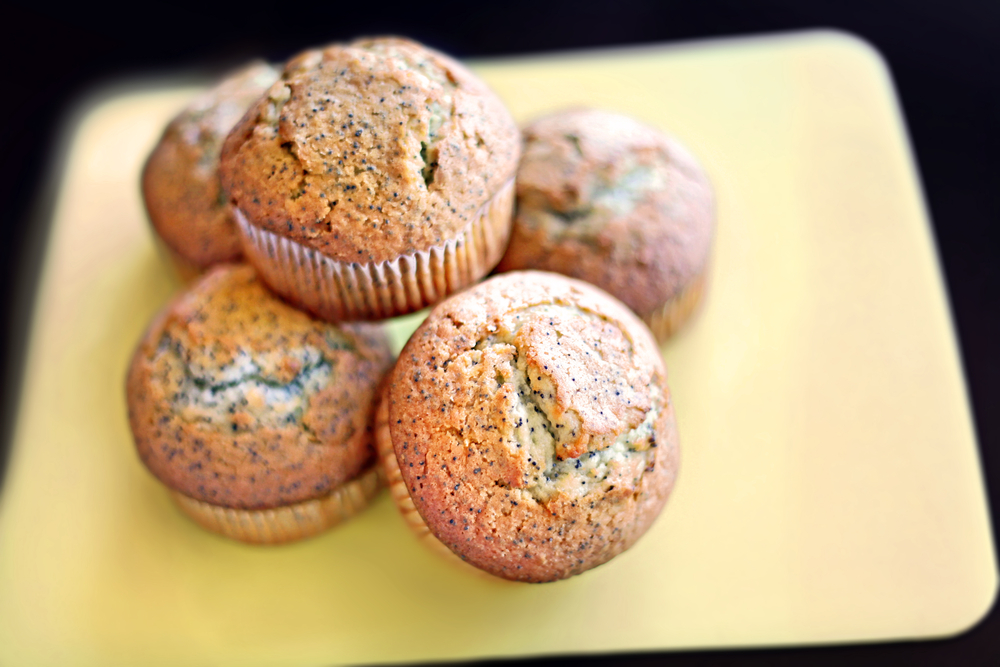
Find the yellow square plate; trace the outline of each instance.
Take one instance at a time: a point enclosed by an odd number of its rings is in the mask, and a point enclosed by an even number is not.
[[[627,553],[590,573],[551,585],[523,585],[471,575],[426,550],[413,538],[384,493],[364,515],[316,539],[284,547],[254,548],[208,534],[181,515],[133,452],[122,391],[126,363],[146,324],[175,288],[155,252],[138,194],[138,170],[165,123],[194,92],[175,88],[120,91],[87,109],[73,134],[39,289],[12,457],[0,507],[0,663],[16,665],[293,665],[409,661],[543,654],[860,641],[949,635],[967,628],[989,610],[997,586],[996,566],[977,451],[946,301],[911,156],[886,67],[869,47],[843,34],[811,33],[796,36],[476,63],[520,122],[557,107],[586,104],[627,112],[677,135],[704,161],[718,190],[719,226],[709,297],[694,323],[664,348],[682,434],[682,469],[675,495],[649,534]],[[415,321],[393,324],[400,343]]]

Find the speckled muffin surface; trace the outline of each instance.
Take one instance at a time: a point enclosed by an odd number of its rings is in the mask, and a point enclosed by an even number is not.
[[[370,468],[374,459],[370,424],[376,387],[393,361],[383,330],[375,325],[329,325],[292,308],[267,291],[249,266],[224,265],[213,270],[173,302],[156,318],[136,351],[126,380],[129,417],[139,455],[151,472],[172,489],[194,499],[223,507],[251,510],[275,508],[322,497]]]
[[[241,254],[239,237],[220,182],[218,167],[223,142],[228,133],[250,107],[278,78],[279,72],[264,62],[254,62],[228,77],[196,99],[170,123],[147,161],[142,174],[142,189],[147,211],[156,231],[172,251],[194,266],[204,268],[216,263],[237,260]]]
[[[517,175],[517,210],[510,243],[499,270],[546,269],[588,281],[620,299],[647,321],[669,300],[684,296],[685,290],[699,289],[704,278],[714,232],[715,205],[713,193],[705,173],[689,152],[673,139],[626,116],[597,110],[579,109],[549,115],[532,123],[524,130],[524,153]]]
[[[440,303],[407,343],[391,376],[387,399],[390,442],[414,505],[436,538],[465,560],[493,574],[510,579],[539,582],[565,578],[605,562],[634,543],[658,515],[672,488],[679,463],[676,427],[662,360],[647,328],[621,304],[590,285],[550,273],[517,272],[498,276]]]
[[[241,121],[226,140],[222,161],[223,183],[232,200],[251,223],[341,262],[378,263],[438,246],[467,227],[514,176],[521,146],[518,131],[504,105],[478,78],[453,59],[408,40],[379,37],[307,52],[291,60],[277,83]]]

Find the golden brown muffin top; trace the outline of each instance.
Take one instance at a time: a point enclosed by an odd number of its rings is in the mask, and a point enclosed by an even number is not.
[[[370,424],[376,387],[393,361],[383,329],[376,325],[333,325],[316,320],[282,302],[263,287],[250,266],[223,265],[213,270],[159,313],[133,357],[127,380],[128,413],[139,454],[146,465],[164,484],[193,498],[218,505],[243,509],[271,508],[323,496],[373,463],[373,450]]]
[[[499,270],[544,269],[576,277],[600,286],[646,317],[705,270],[714,230],[714,199],[708,179],[696,161],[677,141],[628,117],[600,110],[578,109],[557,113],[537,120],[525,129],[523,155],[517,174],[517,211],[510,244]]]
[[[195,265],[204,268],[216,263],[235,260],[240,256],[239,238],[219,178],[219,158],[224,138],[250,107],[277,79],[279,73],[266,62],[252,62],[198,97],[169,124],[146,164],[142,176],[142,189],[147,210],[154,227],[170,248]]]
[[[413,42],[394,38],[364,39],[306,52],[289,61],[281,78],[230,133],[223,150],[222,181],[234,204],[245,213],[250,222],[342,261],[367,263],[394,259],[402,254],[425,251],[457,235],[478,216],[484,204],[515,174],[520,144],[518,131],[504,105],[478,78],[453,59]]]
[[[501,275],[440,303],[407,343],[393,372],[389,392],[389,422],[392,444],[412,500],[434,534],[457,554],[495,575],[526,581],[547,581],[572,575],[604,562],[631,545],[655,518],[671,490],[677,467],[676,433],[663,364],[649,330],[622,305],[592,286],[554,274],[526,272]]]

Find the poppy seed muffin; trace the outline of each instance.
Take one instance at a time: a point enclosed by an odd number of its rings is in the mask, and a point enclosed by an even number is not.
[[[248,113],[227,138],[222,155],[222,181],[234,206],[248,257],[275,292],[328,320],[379,319],[417,310],[483,277],[499,260],[508,239],[513,203],[513,181],[520,149],[519,133],[504,105],[478,78],[453,59],[408,40],[381,37],[306,52],[288,62],[280,79]]]
[[[462,559],[499,577],[530,582],[552,581],[576,574],[607,561],[633,544],[658,515],[672,489],[679,463],[676,427],[662,360],[647,328],[619,302],[588,284],[551,273],[519,272],[494,277],[439,304],[408,341],[390,377],[376,438],[393,495],[411,526],[424,522],[430,533]]]
[[[714,197],[707,176],[692,156],[675,140],[626,116],[595,110],[582,109],[557,113],[537,120],[524,130],[524,154],[517,174],[517,210],[510,243],[498,271],[537,269],[553,271],[595,284],[621,300],[644,320],[662,343],[691,315],[703,295],[714,228]]]
[[[223,141],[234,125],[278,77],[279,72],[264,62],[253,62],[225,79],[197,98],[170,123],[146,162],[142,176],[142,191],[147,211],[154,228],[184,279],[192,278],[211,265],[238,260],[241,255],[239,236],[219,180],[218,165]]]
[[[334,326],[292,308],[268,292],[249,266],[223,265],[209,272],[189,290],[173,301],[154,321],[134,355],[127,378],[127,398],[130,423],[140,457],[150,471],[171,490],[182,508],[207,527],[237,539],[253,542],[280,542],[315,534],[360,510],[379,488],[370,426],[376,388],[393,361],[387,340],[379,326],[366,324]]]

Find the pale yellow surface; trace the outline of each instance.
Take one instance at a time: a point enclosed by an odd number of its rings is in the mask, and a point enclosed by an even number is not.
[[[134,455],[123,402],[123,378],[129,356],[145,325],[174,289],[151,241],[138,194],[138,170],[164,124],[193,91],[175,89],[122,93],[88,110],[76,129],[57,206],[36,313],[11,464],[0,507],[0,665],[307,665],[928,637],[957,633],[979,620],[994,600],[996,566],[975,442],[948,311],[909,148],[884,64],[868,47],[843,35],[820,33],[786,38],[483,63],[477,67],[522,121],[553,108],[585,103],[629,113],[674,133],[703,160],[718,190],[719,227],[708,301],[691,326],[664,348],[682,436],[682,469],[675,495],[649,534],[621,558],[581,576],[550,585],[517,585],[456,569],[414,540],[385,493],[366,514],[319,538],[277,549],[246,546],[206,533],[179,512]]]

